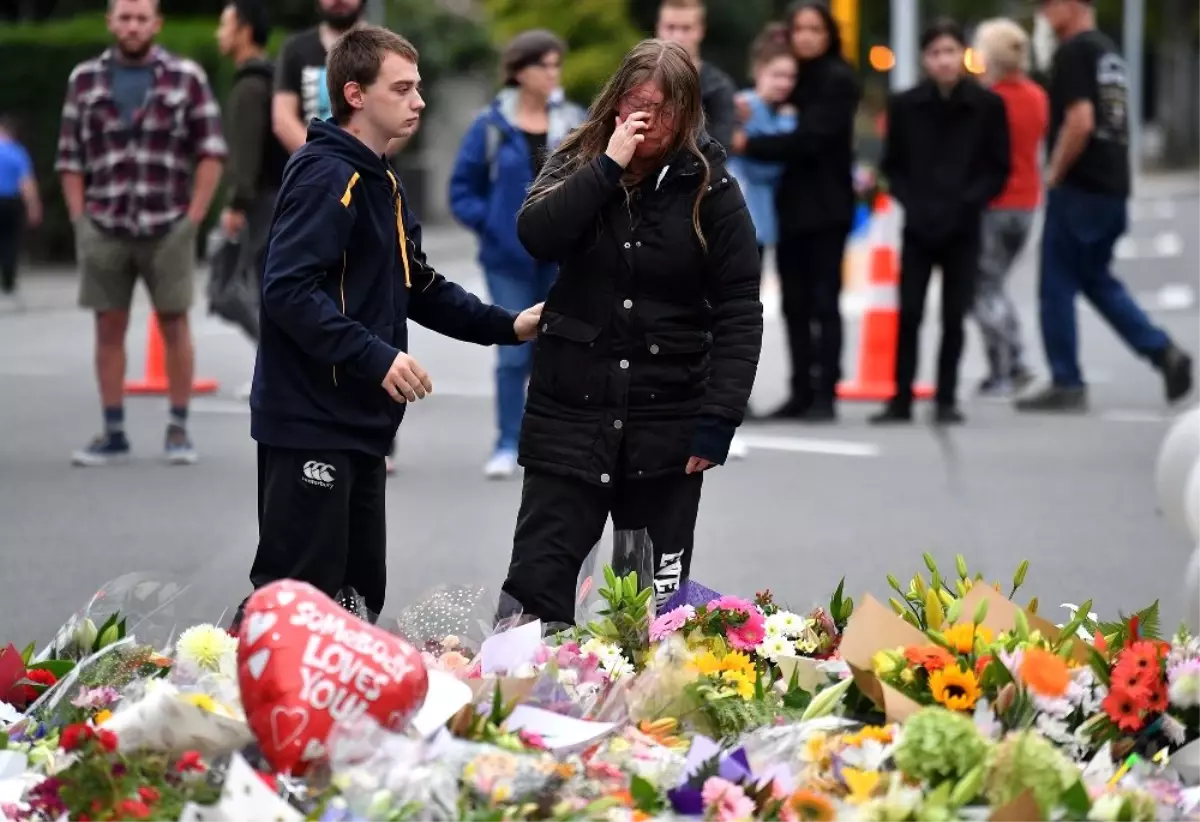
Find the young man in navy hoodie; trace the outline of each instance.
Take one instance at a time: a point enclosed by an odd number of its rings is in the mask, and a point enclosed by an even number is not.
[[[434,271],[421,248],[421,227],[405,202],[405,191],[383,157],[390,139],[412,135],[425,105],[419,92],[418,52],[407,40],[383,28],[365,26],[345,33],[328,53],[327,80],[333,117],[309,124],[306,144],[289,159],[277,201],[263,278],[262,331],[251,395],[251,434],[258,444],[259,548],[249,577],[256,589],[281,578],[305,580],[371,619],[384,604],[386,563],[385,458],[408,403],[423,399],[433,390],[430,377],[406,351],[408,317],[439,333],[476,344],[515,344],[535,337],[541,305],[516,314],[484,303]]]

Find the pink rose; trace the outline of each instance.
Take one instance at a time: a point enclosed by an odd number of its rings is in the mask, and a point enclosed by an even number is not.
[[[702,797],[706,810],[706,817],[714,818],[720,822],[733,822],[752,819],[755,814],[755,803],[747,797],[741,787],[719,777],[710,777],[705,782],[702,789]]]

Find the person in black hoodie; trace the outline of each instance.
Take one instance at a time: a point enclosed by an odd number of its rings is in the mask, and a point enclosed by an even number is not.
[[[740,130],[734,135],[733,150],[751,159],[785,164],[776,197],[779,227],[776,260],[792,368],[788,399],[764,418],[822,423],[836,420],[835,391],[841,376],[842,324],[839,305],[845,247],[852,226],[855,204],[852,174],[855,118],[862,91],[857,77],[843,56],[839,28],[825,3],[803,0],[792,5],[787,14],[793,51],[799,64],[797,81],[788,101],[798,111],[799,125],[792,133],[748,137]]]
[[[941,308],[942,334],[938,365],[935,423],[956,424],[965,420],[957,405],[957,379],[964,338],[964,316],[971,307],[978,268],[982,212],[1003,189],[1010,171],[1010,140],[1003,98],[964,76],[965,34],[957,22],[945,18],[935,21],[921,36],[922,60],[927,77],[914,88],[894,96],[889,103],[886,140],[881,168],[895,197],[905,209],[899,292],[900,313],[896,360],[896,394],[870,421],[877,424],[903,423],[912,421],[912,385],[917,369],[919,333],[933,266],[941,268],[942,292]]]
[[[384,605],[386,565],[384,500],[385,458],[408,403],[426,397],[433,388],[429,376],[408,353],[408,317],[437,332],[478,344],[515,344],[535,336],[540,305],[516,314],[483,302],[435,272],[422,251],[420,226],[406,204],[404,190],[383,156],[390,139],[408,136],[417,126],[422,108],[416,50],[407,40],[380,27],[362,26],[343,35],[328,55],[328,80],[333,118],[310,123],[306,144],[293,155],[286,168],[269,241],[262,293],[262,331],[251,396],[251,434],[258,444],[259,547],[249,578],[256,588],[285,577],[309,582],[331,596],[352,588],[372,619]]]
[[[535,182],[517,219],[518,238],[534,258],[561,265],[542,315],[519,450],[519,463],[526,468],[505,592],[544,622],[574,622],[574,587],[582,563],[599,538],[611,513],[615,529],[646,529],[655,550],[657,591],[661,602],[688,576],[704,470],[723,463],[753,387],[763,332],[756,234],[740,189],[725,168],[725,151],[703,131],[699,74],[685,48],[659,39],[637,44],[594,101],[587,121],[562,143]]]
[[[264,50],[270,35],[270,28],[265,9],[258,0],[232,0],[221,15],[217,32],[218,48],[237,67],[226,105],[226,125],[228,152],[224,181],[228,199],[220,217],[220,228],[227,240],[237,244],[236,261],[233,265],[214,266],[213,275],[220,271],[226,276],[249,276],[255,294],[261,286],[261,266],[265,251],[275,199],[288,154],[273,133],[271,125],[273,64],[265,57]],[[259,333],[256,305],[248,300],[249,305],[240,311],[231,311],[229,318],[239,322],[250,337],[256,341]],[[225,283],[210,284],[210,291],[219,300]]]

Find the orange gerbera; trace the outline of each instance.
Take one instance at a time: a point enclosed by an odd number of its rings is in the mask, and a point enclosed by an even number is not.
[[[802,789],[793,793],[788,801],[797,818],[803,822],[827,822],[836,818],[836,812],[831,802],[824,795],[808,790]]]
[[[1142,668],[1136,665],[1133,658],[1122,657],[1110,674],[1110,687],[1114,688],[1137,689],[1148,689],[1160,679],[1158,671]]]
[[[923,668],[928,671],[935,671],[943,668],[954,661],[954,657],[942,647],[934,645],[909,647],[904,650],[905,659],[911,664]]]
[[[1161,682],[1157,682],[1150,690],[1150,694],[1146,704],[1147,711],[1151,713],[1163,713],[1169,708],[1169,699],[1167,690]]]
[[[1129,733],[1134,733],[1140,730],[1144,723],[1142,713],[1149,699],[1149,691],[1140,685],[1130,688],[1119,686],[1114,681],[1108,694],[1102,702],[1102,707],[1110,718],[1120,730]]]
[[[1070,683],[1070,673],[1064,660],[1056,655],[1040,648],[1026,648],[1020,671],[1021,679],[1029,689],[1042,696],[1054,698],[1064,696]]]
[[[1160,662],[1163,652],[1157,644],[1150,641],[1143,640],[1135,642],[1123,651],[1120,657],[1120,662],[1135,668],[1145,674],[1157,677],[1160,673]]]

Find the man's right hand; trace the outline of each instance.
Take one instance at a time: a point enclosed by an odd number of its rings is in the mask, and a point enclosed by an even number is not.
[[[395,402],[413,402],[423,398],[432,392],[432,382],[429,376],[413,357],[401,351],[396,357],[381,384]]]

